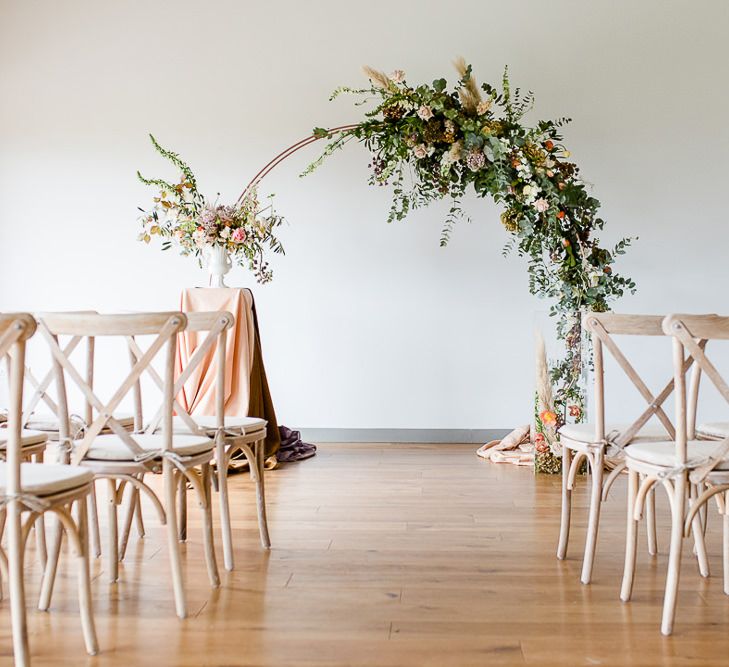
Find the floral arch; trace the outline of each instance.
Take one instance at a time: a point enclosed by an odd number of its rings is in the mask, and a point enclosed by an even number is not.
[[[322,153],[301,175],[310,174],[327,158],[353,140],[364,144],[371,154],[369,184],[392,186],[393,198],[387,221],[402,220],[412,211],[444,198],[451,202],[439,243],[446,245],[458,220],[465,216],[460,201],[470,188],[480,197],[490,197],[504,207],[500,219],[509,236],[504,252],[514,251],[526,259],[531,294],[551,300],[550,314],[555,318],[558,337],[564,344],[564,355],[549,366],[552,398],[537,397],[537,429],[544,437],[536,457],[536,469],[553,473],[559,470],[557,428],[570,418],[579,420],[584,413],[585,397],[580,381],[585,360],[580,322],[581,311],[608,311],[610,302],[636,287],[632,280],[613,271],[613,263],[628,247],[632,239],[622,239],[612,248],[604,248],[596,235],[606,224],[599,214],[600,202],[590,194],[564,144],[561,129],[571,119],[543,120],[527,126],[522,120],[533,107],[534,95],[512,88],[506,70],[499,89],[487,83],[478,85],[469,66],[460,58],[455,64],[460,79],[451,90],[443,77],[428,84],[410,85],[401,69],[389,74],[365,67],[370,86],[357,89],[342,86],[334,91],[330,100],[346,93],[358,97],[357,105],[372,104],[361,122],[329,129],[315,128],[312,134],[281,152],[256,174],[241,194],[236,206],[253,220],[249,234],[261,233],[257,243],[240,257],[267,280],[271,272],[262,271],[264,242],[275,251],[283,251],[272,231],[282,219],[270,213],[261,224],[258,220],[257,186],[272,169],[297,151],[321,139],[329,141]],[[204,207],[191,172],[176,154],[164,150],[153,140],[157,149],[179,167],[184,175],[180,185],[141,178],[143,182],[174,190],[184,200],[187,195],[198,204],[188,216],[194,223]],[[148,214],[144,219],[146,240],[152,225],[163,236],[171,236],[173,231]],[[193,243],[186,249],[198,254]]]

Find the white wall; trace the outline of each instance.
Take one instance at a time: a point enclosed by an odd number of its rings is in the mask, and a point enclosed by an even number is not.
[[[507,63],[514,83],[537,93],[536,117],[572,116],[565,139],[605,208],[607,242],[629,234],[641,239],[617,268],[635,277],[640,291],[618,307],[628,312],[727,310],[727,176],[729,172],[728,5],[723,2],[574,1],[486,2],[299,1],[41,2],[0,0],[0,309],[161,309],[175,306],[180,287],[204,283],[202,273],[192,261],[137,243],[136,205],[146,205],[152,193],[136,181],[134,171],[172,176],[145,137],[149,131],[189,160],[206,192],[232,201],[261,164],[314,127],[357,121],[360,112],[345,99],[329,104],[327,95],[339,84],[361,84],[360,65],[406,70],[410,81],[455,78],[449,62],[460,53],[473,63],[477,78],[497,83]],[[545,306],[528,295],[523,261],[500,257],[506,237],[493,204],[474,199],[467,202],[474,224],[458,228],[448,249],[437,247],[443,207],[417,212],[405,223],[386,226],[387,192],[366,186],[368,156],[361,147],[349,147],[307,180],[296,178],[314,150],[291,159],[265,182],[291,224],[281,233],[288,255],[275,263],[275,283],[256,289],[268,373],[281,422],[314,427],[502,428],[524,420],[532,397],[532,312]],[[229,283],[251,286],[253,278],[236,268]]]

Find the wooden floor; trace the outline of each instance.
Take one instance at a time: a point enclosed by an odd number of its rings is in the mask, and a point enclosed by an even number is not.
[[[147,538],[133,543],[118,585],[107,584],[103,559],[94,564],[94,594],[101,655],[90,659],[83,651],[72,570],[64,567],[50,614],[29,610],[34,665],[118,667],[338,665],[399,666],[566,665],[720,665],[729,662],[729,600],[721,591],[718,521],[712,514],[710,553],[714,570],[709,580],[700,580],[687,549],[675,636],[666,639],[658,633],[666,553],[650,560],[642,542],[634,602],[623,605],[618,599],[623,547],[624,485],[617,486],[605,510],[594,583],[583,587],[579,582],[586,496],[580,491],[568,561],[558,562],[554,556],[558,524],[559,478],[533,476],[530,470],[489,464],[476,458],[473,445],[321,445],[318,457],[267,474],[270,523],[274,548],[268,553],[259,550],[251,482],[242,476],[233,479],[234,529],[238,566],[215,592],[208,588],[194,507],[185,558],[191,618],[180,622],[174,615],[163,534],[149,513]],[[0,665],[12,665],[7,602],[0,603]],[[667,519],[665,498],[659,500],[661,550],[665,552]],[[29,574],[29,596],[37,592],[38,566]]]

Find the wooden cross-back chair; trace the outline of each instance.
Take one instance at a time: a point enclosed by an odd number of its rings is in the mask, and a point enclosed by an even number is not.
[[[175,494],[181,477],[194,488],[202,511],[204,552],[211,586],[218,587],[219,579],[214,549],[211,506],[211,461],[214,455],[214,441],[206,436],[173,434],[172,415],[174,399],[174,368],[177,336],[187,324],[187,318],[181,312],[163,312],[116,315],[82,314],[47,314],[39,319],[39,328],[51,351],[58,385],[59,420],[62,438],[68,438],[70,426],[66,394],[66,382],[73,382],[93,408],[96,415],[86,427],[82,438],[75,443],[71,461],[93,471],[95,478],[107,479],[109,496],[108,509],[109,533],[108,559],[111,582],[118,580],[118,507],[121,503],[125,486],[132,485],[151,501],[162,523],[167,523],[168,547],[177,615],[183,619],[187,612],[176,524]],[[132,338],[148,337],[152,339],[146,349],[137,348],[141,354],[135,357],[131,370],[106,401],[102,400],[64,353],[57,341],[60,335],[118,339],[124,346]],[[130,432],[114,415],[126,397],[132,394],[141,377],[160,356],[165,359],[161,378],[161,428],[158,433]],[[59,534],[51,543],[40,605],[47,608],[50,603],[60,542]],[[161,500],[144,480],[144,474],[162,473],[164,492]]]
[[[69,416],[69,438],[62,441],[59,437],[58,407],[57,400],[51,393],[55,385],[55,373],[52,361],[42,376],[26,362],[25,369],[26,385],[32,386],[32,391],[24,402],[23,409],[23,441],[31,445],[42,440],[42,445],[35,445],[39,452],[27,450],[34,455],[34,460],[43,462],[43,454],[48,444],[55,445],[59,463],[69,463],[73,442],[83,436],[85,428],[94,420],[94,407],[84,396],[82,410]],[[59,339],[59,345],[69,359],[75,354],[82,353],[83,373],[87,385],[93,390],[95,367],[95,337],[89,336],[84,340],[82,336],[72,336],[62,343]],[[100,536],[95,485],[90,496],[88,512],[90,525],[90,534],[92,553],[98,558],[101,554]],[[133,414],[116,412],[115,419],[128,430],[134,430],[136,425]],[[38,532],[40,560],[45,568],[46,552],[43,533]],[[139,535],[144,537],[144,526],[141,511],[137,510],[134,515]],[[137,381],[133,388],[134,400],[139,401],[140,387]],[[98,311],[75,311],[75,314],[96,314]],[[40,407],[45,408],[44,412],[37,411]],[[111,430],[106,428],[102,432],[107,433]],[[42,313],[36,317],[43,317]]]
[[[181,361],[174,387],[174,403],[173,432],[177,434],[192,434],[208,436],[215,440],[216,448],[217,487],[219,494],[224,563],[227,570],[232,570],[234,565],[227,476],[231,457],[241,450],[248,460],[256,488],[257,509],[260,539],[265,549],[271,547],[266,518],[264,476],[264,453],[267,421],[259,418],[225,414],[227,333],[234,323],[234,315],[224,311],[186,313],[187,320],[186,333],[197,332],[206,334],[185,364]],[[192,378],[199,381],[199,374],[208,375],[215,386],[215,414],[199,414],[186,408],[183,398],[186,384]],[[186,485],[179,486],[179,536],[182,541],[186,538]],[[146,426],[146,432],[153,433],[159,430],[162,415],[159,409]],[[154,369],[149,368],[148,372],[153,382],[160,388],[162,380]],[[129,343],[133,355],[138,358],[141,352],[131,337]],[[128,533],[131,515],[129,510],[124,533]]]
[[[220,496],[221,521],[225,568],[232,571],[234,562],[230,524],[227,478],[231,458],[239,451],[243,452],[248,461],[251,473],[256,485],[257,514],[261,544],[265,548],[271,548],[266,516],[264,479],[266,420],[255,417],[225,414],[227,331],[234,325],[234,316],[227,312],[189,312],[187,332],[207,332],[207,336],[195,349],[193,354],[186,364],[181,363],[180,372],[175,384],[175,396],[182,396],[187,382],[199,372],[207,373],[214,381],[216,388],[216,406],[214,415],[199,414],[195,411],[189,412],[178,402],[176,406],[176,415],[173,421],[173,430],[178,433],[204,433],[216,439],[217,486]],[[150,427],[157,427],[156,416]],[[213,345],[217,340],[217,345],[213,356]],[[207,359],[210,363],[201,364],[202,359]]]
[[[30,428],[40,426],[40,430],[46,431],[57,435],[58,429],[57,415],[58,409],[57,401],[49,393],[54,380],[54,373],[52,364],[41,378],[36,377],[36,372],[27,363],[24,370],[27,383],[32,387],[32,392],[24,403],[23,410],[23,424]],[[93,387],[93,341],[89,338],[86,353],[86,380]],[[73,336],[63,347],[64,354],[70,357],[78,347],[82,340],[81,336]],[[38,415],[36,411],[40,405],[49,411],[49,415]],[[86,421],[90,420],[90,405],[86,414]]]
[[[54,383],[54,370],[52,364],[48,367],[43,375],[38,375],[37,369],[31,368],[26,362],[25,373],[26,381],[33,389],[24,402],[23,411],[23,423],[26,428],[47,433],[50,440],[57,440],[58,427],[57,416],[58,409],[57,401],[51,394],[51,388]],[[85,341],[84,366],[84,373],[88,387],[94,387],[95,338],[88,336]],[[93,421],[93,406],[85,399],[83,409],[77,414],[72,415],[71,422],[75,432],[80,434],[86,425]],[[70,358],[83,340],[82,336],[72,336],[61,345],[65,355]],[[133,416],[116,414],[116,419],[131,430],[134,426]],[[95,314],[97,311],[77,311],[77,314]],[[45,408],[46,412],[37,412],[40,407]],[[135,386],[135,394],[139,391],[139,387]]]
[[[594,404],[595,418],[593,423],[565,425],[560,430],[560,441],[563,446],[561,527],[557,553],[559,559],[565,558],[568,544],[571,515],[571,492],[582,465],[587,461],[591,474],[591,487],[587,534],[580,581],[586,584],[591,582],[598,534],[601,506],[615,480],[626,466],[620,457],[623,450],[637,442],[648,441],[664,441],[673,437],[675,429],[662,406],[673,391],[674,381],[671,377],[658,394],[653,394],[615,340],[615,336],[630,336],[663,337],[662,316],[642,315],[626,315],[611,313],[585,313],[583,317],[583,328],[591,334],[594,358]],[[646,406],[633,422],[607,422],[605,412],[605,384],[603,359],[605,350],[614,359],[620,369],[645,401]],[[651,492],[648,504],[648,549],[651,556],[657,552],[654,497]],[[609,475],[605,475],[604,468],[607,454],[618,459]],[[647,424],[652,417],[658,418],[660,425]]]
[[[724,591],[729,595],[729,517],[727,513],[729,497],[729,436],[717,441],[697,439],[694,430],[696,405],[698,398],[698,373],[706,376],[726,402],[729,414],[729,385],[709,357],[707,341],[729,340],[729,318],[715,315],[669,315],[663,321],[662,327],[665,334],[673,338],[673,364],[676,389],[675,396],[676,429],[674,439],[667,443],[637,443],[626,450],[626,462],[630,476],[628,535],[623,589],[628,595],[622,599],[629,599],[635,571],[633,549],[635,526],[642,516],[644,500],[648,489],[657,484],[666,489],[670,503],[672,525],[668,569],[661,626],[663,634],[672,634],[675,617],[683,538],[693,532],[697,548],[703,544],[696,536],[702,536],[705,526],[700,519],[700,512],[711,498],[715,496],[723,521],[724,538],[723,543]],[[697,367],[692,376],[690,395],[687,400],[686,372],[691,361]],[[708,562],[702,563],[705,553],[699,553],[700,573],[708,577]],[[638,484],[638,475],[644,475],[643,483]]]
[[[0,315],[0,358],[9,356],[10,403],[8,413],[6,463],[0,464],[1,521],[7,533],[7,555],[0,550],[0,564],[9,582],[13,644],[15,663],[18,667],[27,667],[30,663],[23,571],[23,557],[29,532],[38,517],[45,513],[52,513],[58,518],[70,540],[78,561],[79,597],[81,622],[87,651],[91,656],[99,652],[92,610],[89,568],[87,509],[86,501],[93,483],[93,474],[82,467],[22,462],[23,454],[21,434],[23,422],[22,401],[25,364],[25,343],[36,331],[36,323],[30,314]],[[73,518],[72,509],[75,502],[77,509],[77,519]]]

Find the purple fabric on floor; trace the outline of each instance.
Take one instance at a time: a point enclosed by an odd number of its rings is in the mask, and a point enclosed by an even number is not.
[[[279,431],[281,442],[280,447],[276,454],[277,461],[283,463],[298,461],[313,457],[316,453],[316,447],[315,445],[302,442],[300,432],[281,425]]]

